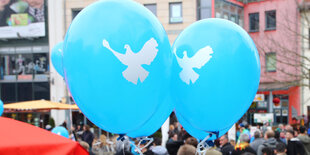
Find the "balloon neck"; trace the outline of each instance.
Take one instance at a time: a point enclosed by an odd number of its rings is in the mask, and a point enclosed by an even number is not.
[[[119,134],[119,137],[117,139],[118,141],[122,141],[122,143],[125,139],[125,134]]]

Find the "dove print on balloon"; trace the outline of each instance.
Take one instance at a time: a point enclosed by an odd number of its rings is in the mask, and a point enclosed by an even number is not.
[[[152,127],[148,122],[155,122],[150,118],[156,113],[160,113],[163,109],[171,106],[162,106],[162,104],[167,104],[166,99],[168,94],[173,56],[171,52],[170,44],[166,33],[163,27],[154,15],[146,8],[136,2],[129,0],[104,0],[96,2],[85,8],[75,17],[66,35],[64,43],[63,61],[64,75],[66,82],[74,100],[80,109],[85,115],[91,121],[102,129],[112,133],[125,134],[135,131],[144,125]],[[171,108],[162,114],[168,117],[172,110]],[[154,128],[161,127],[158,122]],[[138,132],[133,135],[140,135]]]
[[[190,80],[193,84],[199,78],[199,74],[198,74],[192,69],[195,68],[199,69],[202,67],[212,58],[211,54],[214,52],[210,46],[206,46],[198,51],[192,58],[188,58],[187,53],[186,51],[183,52],[183,56],[184,55],[182,59],[177,56],[176,57],[177,61],[179,65],[183,70],[180,72],[180,76],[181,80],[187,84],[190,84]]]
[[[149,72],[144,69],[141,65],[143,64],[150,65],[156,56],[158,51],[157,47],[158,45],[155,39],[151,38],[150,40],[145,43],[142,49],[138,53],[134,53],[131,49],[129,45],[125,44],[126,53],[124,54],[119,53],[115,51],[110,47],[108,42],[105,40],[103,40],[103,46],[110,50],[124,65],[128,66],[128,68],[122,73],[125,79],[135,84],[137,84],[138,79],[140,79],[141,83],[145,80],[149,73]]]
[[[172,47],[172,52],[175,56],[176,60],[173,65],[172,74],[172,92],[176,105],[176,112],[178,116],[182,116],[182,122],[186,122],[185,126],[191,129],[194,134],[198,133],[196,137],[201,139],[203,135],[199,134],[199,130],[202,132],[212,132],[217,133],[230,127],[242,117],[251,104],[254,98],[258,88],[260,76],[260,63],[258,53],[254,43],[246,31],[235,23],[222,19],[213,18],[198,21],[186,28],[178,37],[175,41]]]

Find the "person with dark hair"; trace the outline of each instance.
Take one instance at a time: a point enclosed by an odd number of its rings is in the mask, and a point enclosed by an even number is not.
[[[286,134],[287,142],[287,155],[306,155],[305,149],[304,149],[303,145],[299,139],[294,137],[294,131],[292,130],[287,130]]]
[[[91,152],[92,146],[92,144],[94,137],[93,133],[90,131],[90,127],[87,125],[85,125],[83,129],[84,131],[81,138],[83,142],[84,141],[87,142],[89,145],[89,149],[90,147],[89,152]]]
[[[265,142],[266,141],[262,138],[261,134],[262,133],[258,130],[254,132],[254,138],[255,138],[253,142],[251,144],[250,142],[250,146],[255,150],[256,153],[257,151],[259,146]]]
[[[262,149],[262,151],[263,155],[274,155],[274,150],[272,148],[266,147]]]
[[[310,155],[310,139],[308,135],[307,136],[307,131],[305,126],[301,126],[299,130],[300,132],[300,133],[297,137],[302,143],[305,149],[307,155]]]
[[[176,155],[181,145],[185,144],[184,143],[183,141],[178,141],[178,134],[174,133],[173,137],[168,140],[166,144],[166,148],[167,148],[169,154],[172,155]]]
[[[275,154],[278,155],[286,155],[286,145],[283,143],[278,143],[276,146]]]
[[[221,151],[223,155],[231,155],[234,150],[234,148],[230,143],[228,139],[228,136],[226,135],[222,135],[224,136],[220,137],[220,144],[221,148],[220,152]]]
[[[275,131],[275,137],[274,137],[278,143],[282,143],[286,144],[286,139],[284,139],[285,141],[282,140],[280,136],[281,135],[280,131]]]
[[[274,131],[270,130],[268,130],[265,132],[265,136],[264,137],[266,141],[258,147],[257,154],[258,155],[263,155],[263,154],[262,150],[267,147],[272,149],[275,150],[276,146],[278,143],[274,137],[275,137],[275,135]]]
[[[153,147],[152,145],[149,150],[145,153],[143,154],[150,155],[168,155],[168,152],[166,148],[162,146],[161,147],[161,143],[162,139],[158,137],[154,137]]]
[[[188,137],[185,142],[185,144],[193,145],[195,148],[197,147],[198,143],[197,139],[193,137]]]

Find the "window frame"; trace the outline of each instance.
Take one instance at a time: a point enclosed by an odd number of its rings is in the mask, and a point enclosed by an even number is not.
[[[277,70],[277,57],[276,52],[268,52],[270,53],[266,53],[265,56],[265,66],[266,72],[276,72]],[[275,69],[273,70],[268,70],[267,63],[268,65],[268,60],[267,62],[268,58],[268,56],[272,56],[270,55],[275,55]]]
[[[155,3],[149,3],[147,4],[143,4],[144,6],[145,7],[150,11],[157,17],[157,4]],[[155,13],[150,10],[147,6],[151,6],[154,5],[155,7]]]
[[[183,9],[182,2],[170,2],[169,5],[169,24],[178,24],[183,23]],[[178,22],[173,22],[171,21],[172,15],[172,6],[177,4],[180,4],[181,8],[180,10],[181,12],[180,13],[182,20]]]
[[[259,20],[260,22],[259,17],[259,12],[255,12],[253,13],[249,13],[249,32],[259,32],[260,27]],[[251,16],[254,15],[252,16],[257,15],[258,17],[257,24],[257,26],[258,24],[257,29],[251,29]]]
[[[276,30],[277,24],[276,18],[277,20],[276,15],[276,10],[268,10],[270,11],[265,11],[265,31],[274,30]],[[269,25],[267,24],[268,18],[267,19],[268,13],[269,13],[273,12],[275,13],[275,17],[274,21],[275,19],[275,23],[274,27],[266,27]]]

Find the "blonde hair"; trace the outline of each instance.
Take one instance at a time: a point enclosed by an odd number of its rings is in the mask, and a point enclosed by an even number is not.
[[[182,145],[179,149],[177,153],[177,155],[195,155],[196,151],[196,148],[194,146],[187,144],[183,144],[185,145]]]

